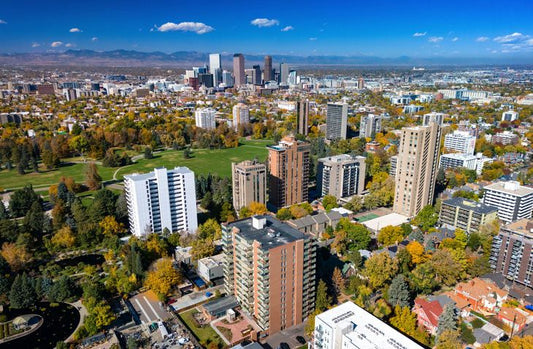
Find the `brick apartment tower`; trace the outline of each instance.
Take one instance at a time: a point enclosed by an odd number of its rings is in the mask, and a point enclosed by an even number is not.
[[[232,163],[233,202],[233,206],[237,212],[242,208],[248,206],[253,202],[257,202],[266,204],[266,184],[267,172],[265,164],[254,161],[247,160],[239,163]]]
[[[308,199],[308,188],[310,157],[310,144],[306,142],[296,140],[293,136],[282,138],[278,145],[267,146],[269,152],[268,159],[269,185],[269,202],[276,207],[283,207],[307,201]]]

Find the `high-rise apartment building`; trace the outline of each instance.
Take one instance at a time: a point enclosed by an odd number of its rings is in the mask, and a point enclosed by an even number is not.
[[[513,222],[502,227],[497,235],[493,239],[490,260],[490,265],[494,272],[503,274],[507,278],[530,287],[533,287],[533,221],[529,219],[522,219]]]
[[[375,137],[376,133],[381,132],[381,128],[382,118],[379,116],[373,114],[369,114],[361,117],[359,132],[359,137],[364,138],[369,138],[373,139]]]
[[[533,205],[533,188],[519,185],[519,182],[513,181],[506,182],[498,182],[484,187],[484,191],[483,202],[488,205],[498,208],[498,215],[501,220],[506,223],[525,218],[528,219],[532,217]]]
[[[216,128],[215,117],[216,112],[214,109],[208,108],[199,108],[195,110],[195,118],[196,126],[200,128],[209,129],[214,129]]]
[[[269,81],[273,80],[272,67],[272,57],[267,55],[264,59],[264,74],[263,72],[264,77],[264,81],[265,83]]]
[[[225,256],[224,267],[224,280],[226,294],[235,296],[244,311],[252,317],[266,334],[270,335],[301,323],[313,312],[315,300],[316,245],[313,239],[271,216],[255,216],[222,225],[223,252]]]
[[[249,123],[249,108],[246,104],[242,103],[239,103],[234,106],[232,110],[233,118],[233,127],[238,130],[238,126],[242,124],[245,124]]]
[[[195,233],[197,226],[196,193],[194,173],[186,167],[177,167],[172,170],[164,168],[157,168],[152,172],[144,174],[133,174],[124,176],[124,183],[129,215],[130,230],[136,237],[145,237],[151,233],[160,233],[166,228],[171,232],[180,232]]]
[[[298,203],[304,202],[308,200],[308,187],[310,160],[310,144],[306,142],[296,140],[294,137],[285,137],[276,145],[268,146],[269,194],[269,202],[277,207],[283,207]]]
[[[315,324],[313,338],[313,344],[308,347],[319,349],[358,349],[369,348],[392,349],[422,349],[423,347],[408,337],[386,323],[352,302],[348,301],[320,314],[315,317]]]
[[[308,131],[309,125],[308,126],[309,118],[309,100],[299,100],[296,105],[296,124],[297,133],[303,135],[308,135]]]
[[[233,59],[233,65],[234,85],[235,87],[239,87],[246,84],[245,66],[245,62],[244,55],[239,53],[238,54],[234,54]]]
[[[476,137],[472,135],[467,131],[457,131],[457,130],[452,133],[445,135],[444,144],[445,149],[449,151],[454,151],[465,154],[470,155],[474,155],[476,141]]]
[[[214,86],[218,86],[222,81],[222,72],[221,59],[221,55],[217,53],[213,54],[209,54],[209,71],[213,76],[213,78]]]
[[[343,103],[328,103],[327,106],[326,129],[326,139],[331,140],[346,139],[347,127],[347,112],[348,108],[347,104]]]
[[[506,121],[511,122],[517,120],[519,117],[519,113],[513,110],[503,111],[501,121]]]
[[[364,189],[366,163],[365,162],[366,158],[361,156],[352,156],[345,153],[340,155],[318,159],[317,180],[318,190],[321,196],[332,195],[338,198],[342,198],[361,194]]]
[[[281,63],[280,66],[280,79],[279,84],[284,86],[288,85],[289,67],[290,66],[286,63]]]
[[[408,127],[401,129],[401,138],[397,163],[397,168],[394,204],[393,211],[408,217],[413,217],[426,205],[432,204],[434,195],[436,177],[438,166],[441,130],[439,124],[435,122],[429,122],[428,126]]]
[[[241,208],[249,206],[253,202],[266,203],[267,175],[266,164],[248,160],[238,163],[232,163],[233,203],[234,208],[238,212]]]

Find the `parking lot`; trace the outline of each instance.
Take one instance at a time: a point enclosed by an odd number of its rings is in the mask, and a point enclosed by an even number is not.
[[[165,320],[171,318],[172,314],[168,312],[165,308],[164,304],[160,302],[152,291],[148,291],[136,295],[130,298],[129,300],[132,305],[139,316],[142,324],[150,324],[159,320]]]
[[[262,343],[265,348],[277,349],[282,342],[288,344],[292,349],[301,347],[303,344],[298,343],[296,339],[297,336],[302,336],[308,340],[304,333],[305,333],[305,323],[303,323],[288,329],[282,331],[268,337]]]

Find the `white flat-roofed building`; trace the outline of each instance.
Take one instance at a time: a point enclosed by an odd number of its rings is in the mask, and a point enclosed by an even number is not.
[[[198,260],[197,272],[200,277],[206,281],[210,282],[215,279],[222,278],[224,275],[223,266],[224,258],[224,254],[220,254],[209,257],[206,257]]]
[[[503,222],[508,223],[521,219],[526,218],[528,219],[532,217],[533,205],[533,188],[520,185],[517,181],[509,181],[507,182],[498,182],[484,187],[485,193],[483,199],[483,203],[498,208],[498,216]]]
[[[472,135],[467,131],[454,131],[454,132],[445,136],[444,145],[445,148],[450,151],[454,151],[470,155],[474,154],[476,141],[476,137]]]
[[[361,156],[352,156],[345,153],[340,155],[318,159],[317,184],[319,193],[323,196],[327,195],[331,195],[340,198],[363,194],[364,187],[366,163],[365,162],[366,158]]]
[[[200,108],[195,110],[195,118],[196,126],[200,128],[209,129],[215,129],[216,127],[215,118],[216,112],[214,109],[208,108]]]
[[[197,228],[196,193],[194,173],[186,167],[177,167],[172,170],[164,168],[157,168],[152,172],[144,174],[134,174],[125,176],[124,182],[127,201],[130,229],[133,234],[138,237],[145,237],[151,233],[160,233],[166,228],[171,232],[181,232],[194,233]]]
[[[443,154],[440,158],[439,167],[444,170],[462,167],[472,170],[475,170],[478,175],[482,174],[481,173],[485,163],[492,162],[492,159],[485,157],[480,153],[476,155],[472,155],[456,153],[449,154]]]
[[[519,113],[513,110],[503,111],[501,121],[506,121],[511,122],[517,120],[519,117]]]
[[[392,349],[422,349],[424,347],[398,331],[362,308],[351,302],[346,302],[316,316],[315,321],[315,326],[312,345],[310,348],[321,349],[364,349],[369,348]]]

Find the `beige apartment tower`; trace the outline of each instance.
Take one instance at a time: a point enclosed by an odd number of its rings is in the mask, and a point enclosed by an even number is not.
[[[424,206],[431,204],[433,201],[438,164],[441,132],[439,123],[435,122],[428,122],[428,126],[408,127],[401,129],[401,138],[397,160],[397,165],[395,194],[393,211],[408,217],[416,216]]]
[[[283,138],[278,145],[267,146],[269,153],[268,158],[269,186],[269,202],[276,207],[283,207],[307,201],[308,199],[308,188],[310,157],[310,143],[299,141],[292,136]]]
[[[301,323],[314,311],[316,268],[316,245],[313,239],[271,216],[257,216],[222,224],[222,235],[224,259],[224,282],[226,294],[235,297],[246,314],[253,318],[264,333],[270,335]]]
[[[302,100],[297,102],[296,107],[296,123],[297,133],[303,135],[308,135],[309,121],[309,100]]]
[[[237,212],[242,208],[250,205],[250,203],[255,202],[266,204],[266,165],[255,161],[244,161],[240,163],[232,163],[233,202],[233,206]]]

